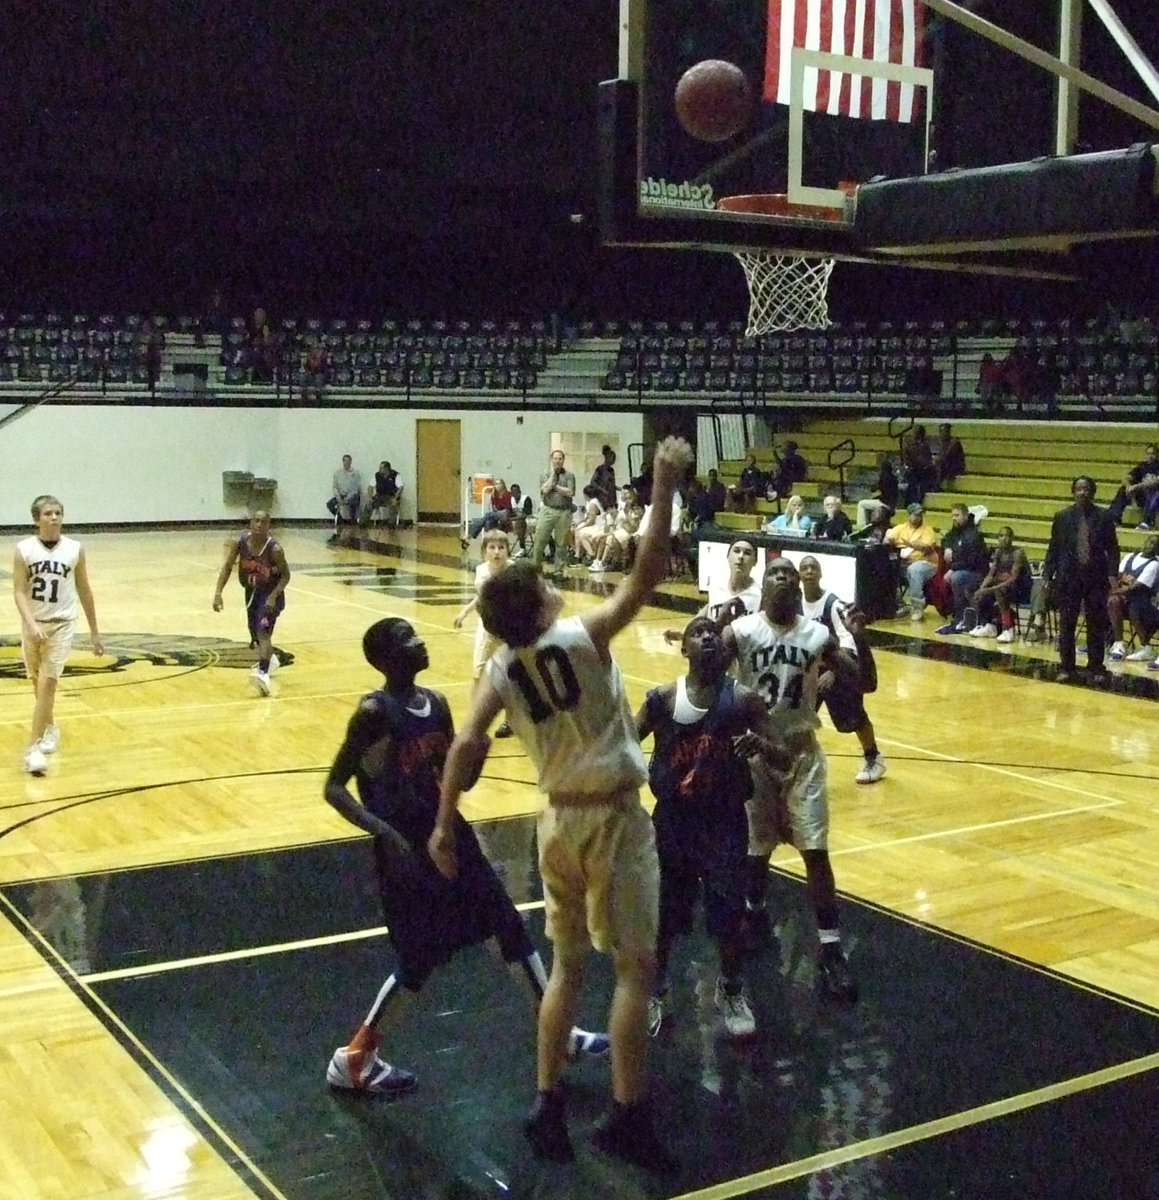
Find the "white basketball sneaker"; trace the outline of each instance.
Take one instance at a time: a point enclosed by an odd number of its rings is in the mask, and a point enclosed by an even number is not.
[[[46,774],[48,761],[38,742],[27,749],[24,758],[25,770],[30,774],[38,776]]]
[[[52,754],[56,752],[59,747],[61,734],[59,726],[55,723],[51,723],[46,728],[39,742],[39,747],[44,754]]]
[[[418,1081],[413,1073],[387,1063],[377,1055],[377,1036],[365,1026],[355,1036],[350,1045],[338,1048],[333,1055],[326,1072],[327,1083],[332,1087],[345,1090],[385,1095],[398,1095],[414,1089]]]

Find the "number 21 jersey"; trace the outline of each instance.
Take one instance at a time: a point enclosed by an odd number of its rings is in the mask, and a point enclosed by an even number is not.
[[[28,575],[28,591],[33,619],[38,622],[76,620],[78,611],[78,600],[75,583],[75,572],[80,557],[81,545],[77,540],[62,535],[55,544],[47,545],[34,535],[21,540],[16,548],[25,565]]]
[[[532,645],[516,649],[503,645],[488,662],[485,675],[502,699],[508,718],[537,771],[539,790],[549,793],[607,794],[643,784],[647,770],[617,664],[602,659],[580,618],[561,618]]]

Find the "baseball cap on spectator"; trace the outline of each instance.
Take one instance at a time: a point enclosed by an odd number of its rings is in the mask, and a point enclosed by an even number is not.
[[[906,513],[911,516],[924,513],[923,505],[916,502],[907,506]]]

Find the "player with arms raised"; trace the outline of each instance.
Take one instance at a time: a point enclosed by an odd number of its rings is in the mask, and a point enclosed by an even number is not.
[[[616,979],[610,1021],[613,1104],[594,1134],[599,1148],[658,1172],[674,1165],[655,1135],[646,1098],[648,1003],[653,983],[658,922],[658,867],[653,826],[638,797],[647,772],[619,670],[610,653],[610,640],[634,618],[667,569],[672,497],[693,459],[686,442],[668,437],[655,451],[652,519],[638,546],[635,566],[606,601],[577,617],[561,618],[562,596],[519,562],[482,586],[478,608],[484,626],[506,644],[493,655],[474,693],[472,708],[448,756],[438,823],[430,840],[431,854],[441,869],[453,875],[459,797],[493,720],[503,709],[537,770],[539,788],[548,795],[538,823],[539,868],[544,884],[547,931],[554,949],[552,970],[539,1018],[538,1096],[524,1127],[536,1155],[562,1162],[573,1158],[559,1081],[566,1058],[567,1032],[573,1022],[587,954],[593,945],[613,957]]]
[[[761,612],[734,620],[724,631],[725,644],[736,659],[738,679],[758,693],[766,705],[778,733],[796,759],[788,784],[787,804],[792,824],[793,840],[804,861],[808,889],[818,923],[820,943],[819,968],[824,990],[834,999],[853,1000],[856,989],[841,947],[835,884],[827,847],[828,823],[827,761],[816,737],[818,685],[821,670],[836,657],[837,641],[825,626],[800,614],[801,593],[799,572],[789,559],[777,558],[767,565],[763,581]],[[769,858],[777,842],[775,810],[758,771],[753,797],[750,801],[749,896],[750,915],[757,921],[763,915]]]

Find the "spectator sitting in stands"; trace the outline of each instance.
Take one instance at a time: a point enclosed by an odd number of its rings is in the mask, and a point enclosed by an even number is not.
[[[328,506],[336,521],[336,530],[340,531],[342,527],[356,525],[362,497],[362,482],[360,473],[352,467],[352,456],[346,453],[342,458],[342,467],[334,472],[332,484],[332,496]]]
[[[977,625],[967,632],[973,637],[996,637],[997,642],[1010,643],[1014,641],[1014,609],[1018,604],[1026,603],[1030,596],[1031,586],[1030,564],[1023,550],[1013,544],[1014,535],[1011,526],[1003,526],[999,532],[997,546],[993,552],[988,571],[970,601],[977,611]]]
[[[321,400],[329,366],[329,353],[320,339],[313,338],[307,347],[303,361],[304,379],[301,391],[302,398]]]
[[[824,497],[823,504],[825,516],[813,524],[811,534],[818,538],[835,541],[842,541],[850,535],[853,527],[848,515],[844,513],[841,499],[833,493]]]
[[[1002,396],[1005,389],[1005,374],[1003,365],[995,360],[992,353],[986,352],[980,362],[978,392],[982,409],[989,415],[1002,411]]]
[[[700,528],[714,524],[717,509],[707,489],[696,479],[691,479],[687,487],[685,513],[689,531],[695,537]]]
[[[628,563],[629,550],[639,531],[645,511],[632,487],[626,487],[623,491],[623,502],[603,542],[599,555],[588,569],[599,572],[614,568],[617,563]]]
[[[708,482],[705,489],[714,514],[726,508],[728,496],[727,489],[719,480],[717,469],[710,469],[708,473]]]
[[[918,424],[902,442],[902,465],[905,472],[906,482],[905,497],[908,505],[923,503],[925,494],[936,487],[938,478],[932,452],[924,426]]]
[[[590,484],[583,489],[584,504],[573,524],[572,534],[575,554],[581,563],[586,565],[595,559],[602,548],[603,536],[606,531],[606,512],[599,493],[599,488],[594,484]]]
[[[873,522],[873,513],[883,508],[890,510],[890,516],[896,510],[900,492],[900,484],[891,459],[884,453],[879,456],[879,471],[877,480],[872,489],[870,498],[858,501],[857,516],[857,527],[863,527]]]
[[[936,629],[937,634],[955,634],[967,632],[966,610],[974,593],[988,573],[990,556],[983,537],[966,505],[959,502],[951,506],[951,527],[942,540],[943,555],[948,571],[948,578],[952,599],[952,613],[950,621]]]
[[[386,521],[397,528],[399,524],[402,489],[402,483],[398,473],[392,467],[389,461],[383,460],[375,474],[374,488],[368,490],[367,516],[370,520],[376,511],[385,514]]]
[[[1154,602],[1159,585],[1159,537],[1153,536],[1147,539],[1142,550],[1126,555],[1121,561],[1117,580],[1108,597],[1108,615],[1111,623],[1113,642],[1110,652],[1111,659],[1141,662],[1152,662],[1156,656],[1149,644],[1156,627],[1157,614]],[[1130,619],[1132,630],[1138,642],[1138,648],[1129,654],[1122,638],[1125,615]]]
[[[936,467],[939,488],[951,482],[958,476],[966,473],[966,462],[963,445],[960,439],[952,434],[951,424],[943,422],[939,427],[939,438]]]
[[[874,546],[883,544],[890,529],[895,510],[888,505],[878,505],[870,515],[870,522],[851,535],[851,539],[867,546]]]
[[[784,453],[780,457],[777,469],[767,481],[766,499],[775,500],[791,493],[795,485],[805,480],[808,469],[806,461],[798,452],[798,443],[790,440],[785,442]]]
[[[517,547],[513,555],[514,559],[521,557],[526,553],[526,543],[529,521],[533,519],[533,504],[531,496],[524,496],[520,485],[514,482],[510,488],[512,502],[511,507],[511,531],[517,540]]]
[[[1144,459],[1127,473],[1119,490],[1108,506],[1108,511],[1117,524],[1122,524],[1125,510],[1129,504],[1134,504],[1142,510],[1142,522],[1138,528],[1150,529],[1159,517],[1159,445],[1147,444]]]
[[[764,496],[766,489],[766,475],[757,464],[755,454],[749,453],[746,457],[737,482],[728,489],[729,508],[734,511],[743,512],[754,512],[756,500]]]
[[[773,518],[764,525],[763,531],[779,533],[802,537],[808,536],[812,527],[812,520],[805,511],[805,501],[799,494],[793,494],[788,499],[785,512]]]
[[[502,478],[495,478],[489,499],[489,510],[481,516],[468,520],[467,537],[460,539],[462,548],[466,549],[469,543],[469,539],[473,539],[486,530],[496,529],[506,532],[512,531],[514,517],[515,497]]]
[[[936,532],[923,521],[923,506],[912,502],[907,508],[907,520],[890,528],[883,538],[883,544],[897,549],[901,573],[907,584],[907,604],[899,608],[898,616],[908,613],[914,622],[924,619],[926,603],[925,587],[938,571],[938,542]]]

